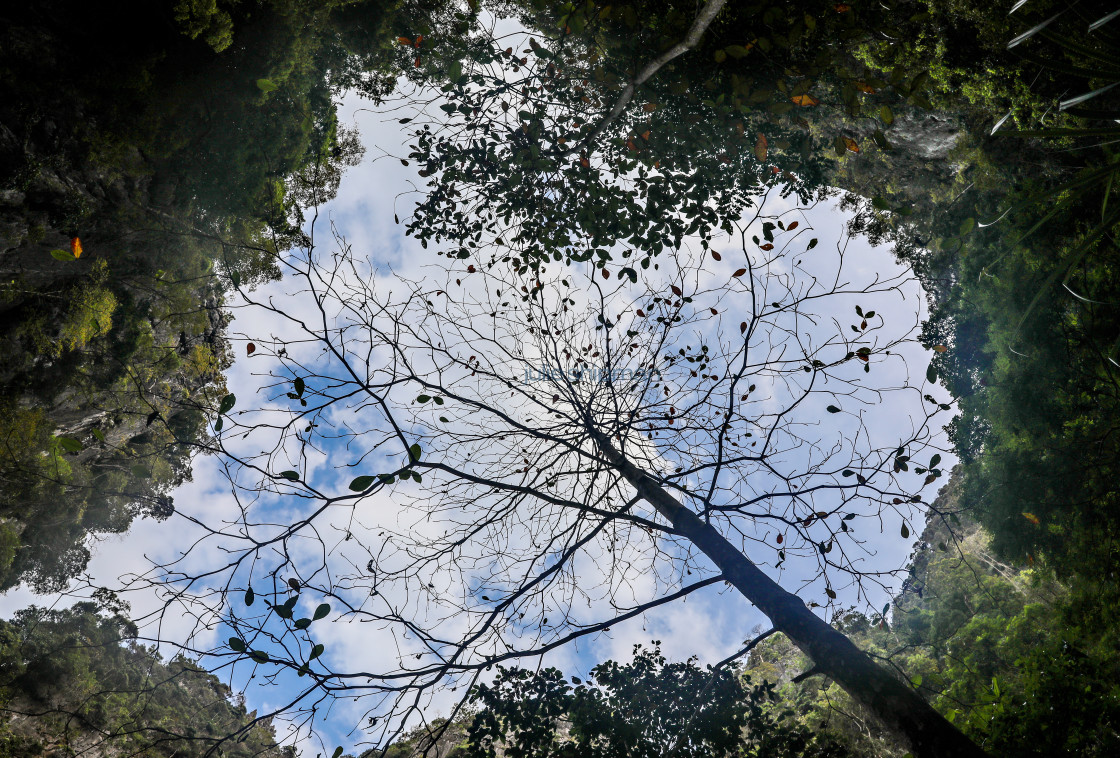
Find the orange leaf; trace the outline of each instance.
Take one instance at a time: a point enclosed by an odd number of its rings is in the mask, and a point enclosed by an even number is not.
[[[650,130],[647,130],[641,134],[642,139],[648,141],[651,133]]]
[[[845,136],[842,139],[845,146],[848,150],[856,153],[860,153],[860,149],[857,142],[853,139]]]
[[[876,90],[866,83],[858,80],[855,84],[856,89],[861,92],[869,94],[873,94]]]
[[[421,59],[419,55],[415,58],[414,65],[414,67],[420,67]]]
[[[774,245],[770,243],[767,243],[760,245],[760,249],[765,251],[769,251],[774,249]]]
[[[79,237],[75,236],[70,241],[70,249],[75,259],[79,258],[83,251],[82,245]]]
[[[846,4],[835,4],[834,7],[837,13],[843,13],[851,11],[851,6]]]
[[[746,273],[746,268],[742,268],[737,270],[731,276],[735,278],[740,277]]]
[[[943,345],[935,345],[932,349],[939,353],[943,353],[948,350],[947,346]]]
[[[711,254],[714,260],[719,261],[721,261],[722,257],[720,253],[716,251],[712,250]]]
[[[415,41],[414,46],[414,47],[419,48],[421,42],[423,38],[423,36],[422,35],[418,35]]]
[[[1033,524],[1040,525],[1040,520],[1035,514],[1028,512],[1022,512],[1021,515]]]
[[[792,96],[791,99],[794,104],[802,107],[806,107],[818,105],[820,101],[816,98],[807,94],[800,95]]]
[[[411,46],[412,44],[412,40],[406,37],[397,37],[397,40],[400,45]]]
[[[786,230],[788,231],[792,231],[798,227],[799,226],[799,222],[798,221],[794,221],[787,226]]]
[[[776,540],[777,544],[781,544],[784,540],[784,536],[783,535],[779,533],[777,536]]]
[[[645,112],[652,112],[658,109],[658,105],[654,103],[648,103],[642,107]]]
[[[768,142],[766,136],[758,132],[758,137],[754,149],[756,158],[761,162],[765,162],[768,155]]]
[[[580,164],[584,167],[588,167],[591,165],[586,157],[581,157],[580,160]]]
[[[256,347],[254,343],[249,342],[246,347],[246,355],[252,355],[256,351]]]
[[[626,142],[626,146],[632,151],[637,151],[637,148],[632,138],[628,138]]]

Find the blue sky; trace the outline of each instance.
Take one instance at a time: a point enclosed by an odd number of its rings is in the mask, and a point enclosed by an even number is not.
[[[344,102],[339,117],[357,123],[367,147],[366,160],[346,174],[338,198],[321,211],[317,234],[323,250],[331,250],[330,225],[347,239],[364,275],[392,290],[394,274],[421,281],[432,274],[435,257],[405,236],[393,216],[404,218],[424,181],[397,159],[407,152],[398,114],[380,115],[353,98]],[[202,534],[184,515],[212,525],[224,521],[233,532],[240,507],[251,507],[277,525],[289,523],[313,506],[312,501],[265,495],[256,503],[234,501],[223,460],[205,457],[196,462],[194,480],[173,493],[179,513],[165,523],[138,522],[129,534],[97,542],[90,571],[97,581],[111,587],[147,571],[152,563],[180,559],[185,570],[211,569],[226,559],[217,540],[188,551],[190,540]],[[549,655],[546,662],[579,675],[601,660],[628,657],[633,645],[657,639],[672,660],[697,655],[702,662],[714,662],[734,651],[766,620],[741,597],[721,584]],[[286,414],[290,402],[276,383],[278,364],[271,356],[272,346],[291,337],[291,326],[276,315],[242,303],[231,328],[237,359],[227,382],[239,399],[235,412],[257,408]],[[371,535],[407,525],[407,499],[422,493],[416,487],[374,496],[354,511],[341,510],[324,521],[323,541],[339,549],[325,561],[312,541],[291,547],[306,577],[312,565],[342,577],[362,562],[344,540],[349,529]],[[339,616],[337,606],[330,616],[311,625],[316,639],[326,646],[323,659],[342,669],[377,671],[396,666],[401,654],[414,652],[403,634]],[[354,727],[364,722],[370,703],[342,698],[316,714],[314,737],[304,728],[294,733],[308,758],[340,744],[351,751],[368,737]],[[821,304],[821,320],[852,321],[855,304],[876,312],[902,335],[917,325],[924,299],[914,283],[872,300],[845,295]],[[305,480],[327,491],[341,492],[359,469],[337,468],[352,451],[341,443],[325,443],[306,456],[286,449],[290,465]],[[909,516],[911,539],[900,538],[901,516],[887,515],[877,529],[864,529],[866,567],[887,571],[904,566],[921,517]],[[302,681],[290,676],[269,682],[242,663],[219,674],[244,690],[249,708],[264,711],[288,702]],[[165,640],[184,640],[193,633],[193,647],[220,651],[229,631],[211,618],[197,618],[173,609],[162,616],[158,635]],[[821,240],[822,255],[806,265],[807,274],[820,273],[836,259],[829,246],[842,239],[843,216],[828,203],[798,216],[802,228]],[[855,284],[900,275],[889,253],[857,239],[847,243],[844,274]],[[863,421],[876,436],[906,434],[897,427],[921,411],[921,397],[907,395],[901,400],[863,406]],[[874,380],[883,386],[920,385],[929,357],[913,344],[899,350],[895,359],[876,367]],[[257,302],[274,302],[286,316],[315,316],[307,298],[290,280],[268,285],[252,295]],[[783,586],[827,603],[808,563],[799,569],[793,560],[782,575]],[[30,603],[47,604],[58,601],[15,590],[0,600],[0,610],[6,616]],[[126,595],[136,615],[148,614],[164,605],[154,592],[142,591]],[[875,591],[859,600],[851,588],[837,586],[840,602],[880,608],[887,594]],[[442,693],[424,704],[429,718],[445,713],[459,693]],[[307,589],[298,600],[296,616],[310,616],[323,598]],[[249,456],[260,452],[258,434],[240,441],[227,429],[231,446]],[[317,346],[289,347],[290,356],[311,365],[320,360]],[[729,255],[724,264],[707,264],[704,275],[726,278],[734,263]],[[375,473],[387,460],[376,456],[364,460],[360,473]],[[841,437],[851,428],[838,416],[826,433]],[[581,567],[589,583],[596,582],[594,560]],[[245,569],[232,574],[234,587],[244,588]],[[239,592],[231,608],[240,614],[246,612]],[[265,592],[258,568],[253,581],[258,595]],[[425,611],[419,603],[404,603],[419,618]],[[634,595],[660,590],[652,580]],[[245,354],[248,340],[259,347],[253,356]],[[947,400],[938,388],[926,388],[940,400]],[[947,454],[941,467],[949,471],[953,461]],[[247,424],[251,415],[231,417]],[[355,584],[353,593],[369,591]],[[335,415],[330,422],[350,421]]]

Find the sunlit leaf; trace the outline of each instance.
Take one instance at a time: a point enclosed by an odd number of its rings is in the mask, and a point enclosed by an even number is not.
[[[1022,512],[1021,515],[1027,520],[1033,524],[1037,525],[1041,523],[1039,517],[1032,513],[1028,512]]]
[[[796,105],[803,107],[806,107],[818,105],[820,101],[816,98],[807,94],[802,94],[791,97],[791,101]]]

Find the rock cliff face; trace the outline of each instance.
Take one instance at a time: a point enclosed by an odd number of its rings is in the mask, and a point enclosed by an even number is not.
[[[951,113],[899,108],[893,124],[883,132],[889,146],[886,150],[877,145],[873,136],[878,125],[864,121],[844,124],[829,122],[824,125],[823,133],[851,133],[860,147],[860,154],[840,156],[829,179],[831,184],[868,200],[877,196],[889,199],[893,207],[910,206],[915,217],[936,212],[932,198],[938,196],[956,183],[963,164],[955,158],[972,140],[969,129],[963,118]]]

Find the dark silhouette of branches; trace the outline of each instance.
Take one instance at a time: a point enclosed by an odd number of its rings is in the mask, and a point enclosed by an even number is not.
[[[723,251],[682,252],[645,270],[565,267],[529,274],[510,257],[429,267],[421,280],[383,275],[358,258],[337,231],[329,253],[313,246],[281,261],[299,290],[283,300],[259,298],[251,305],[273,318],[273,336],[252,336],[264,373],[260,407],[225,408],[216,438],[239,510],[235,519],[200,526],[202,537],[178,559],[131,580],[129,589],[160,588],[167,612],[192,615],[199,631],[222,625],[232,633],[227,647],[190,650],[231,666],[251,665],[264,681],[298,683],[294,715],[308,725],[338,697],[368,697],[367,730],[384,745],[442,689],[465,694],[495,663],[528,660],[721,581],[736,588],[813,659],[814,664],[907,739],[918,755],[982,755],[899,679],[811,611],[846,593],[869,600],[897,567],[877,565],[864,533],[913,519],[922,487],[940,476],[936,452],[926,467],[909,468],[931,451],[933,417],[944,410],[909,376],[904,356],[918,320],[899,323],[873,309],[906,292],[907,275],[853,281],[846,239],[820,246],[800,209],[764,215],[765,198]],[[321,618],[365,624],[371,647],[394,653],[381,669],[327,655]],[[892,432],[877,428],[882,413],[890,414]]]

